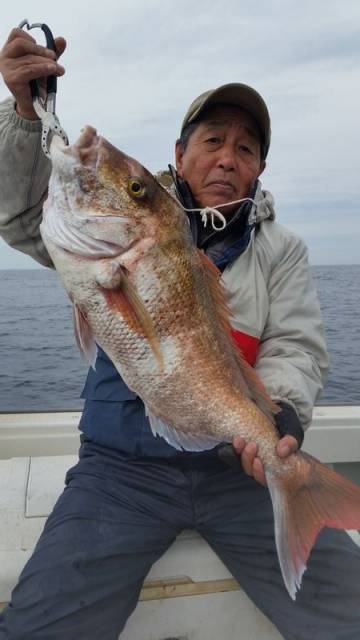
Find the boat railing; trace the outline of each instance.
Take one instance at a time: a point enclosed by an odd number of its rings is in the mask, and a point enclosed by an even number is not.
[[[22,412],[0,413],[0,459],[4,458],[35,455],[43,456],[74,454],[78,451],[79,443],[79,435],[78,426],[81,412],[75,411],[57,411],[45,412]],[[345,462],[360,462],[360,405],[320,405],[315,407],[313,421],[305,436],[304,449],[324,462],[338,463]]]

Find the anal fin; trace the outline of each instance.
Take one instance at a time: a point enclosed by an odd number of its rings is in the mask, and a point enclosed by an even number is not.
[[[167,424],[160,418],[151,413],[145,405],[146,414],[149,420],[152,432],[154,436],[159,436],[163,438],[172,446],[178,450],[181,450],[197,452],[212,449],[218,445],[220,441],[210,436],[202,434],[198,435],[199,434],[186,433],[175,428]]]

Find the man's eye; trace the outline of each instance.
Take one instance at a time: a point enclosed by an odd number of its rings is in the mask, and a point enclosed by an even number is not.
[[[206,143],[215,144],[216,144],[220,143],[220,138],[216,136],[211,136],[205,140]]]
[[[247,145],[241,144],[243,145],[239,145],[239,149],[240,151],[248,154],[252,154],[253,156],[253,150],[249,147]]]

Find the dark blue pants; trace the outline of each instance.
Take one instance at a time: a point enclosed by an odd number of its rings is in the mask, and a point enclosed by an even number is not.
[[[181,456],[173,460],[138,458],[85,441],[81,446],[79,463],[67,473],[67,485],[48,520],[43,533],[13,592],[11,603],[0,617],[0,640],[116,640],[136,604],[143,581],[152,565],[166,550],[184,528],[195,528],[202,534],[254,602],[275,624],[286,640],[360,640],[360,550],[344,532],[327,530],[321,534],[313,552],[295,604],[287,595],[280,572],[273,537],[273,516],[268,491],[240,471],[228,467],[213,453]]]

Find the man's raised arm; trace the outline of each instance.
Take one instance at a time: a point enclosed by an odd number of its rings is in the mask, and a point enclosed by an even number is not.
[[[62,75],[65,71],[56,61],[56,54],[40,45],[28,34],[20,29],[13,29],[0,54],[0,72],[12,96],[0,104],[0,234],[8,244],[32,257],[45,266],[52,266],[51,260],[43,244],[39,230],[42,217],[43,203],[46,197],[51,168],[51,164],[42,152],[40,140],[41,124],[33,110],[29,85],[31,79],[43,78],[49,75]],[[64,38],[57,38],[56,43],[58,56],[64,51],[66,45]]]

